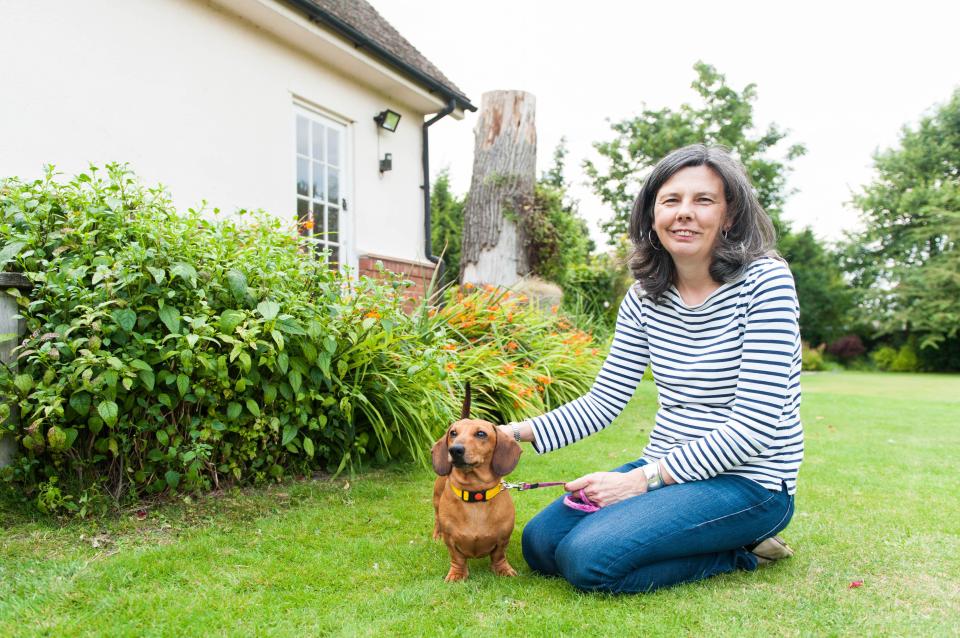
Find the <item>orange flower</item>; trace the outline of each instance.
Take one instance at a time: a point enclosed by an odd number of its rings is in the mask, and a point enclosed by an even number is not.
[[[559,305],[557,304],[551,306],[551,313],[555,314],[557,313],[559,309]]]
[[[512,373],[516,368],[516,364],[507,362],[501,368],[501,375],[508,375]]]
[[[494,292],[496,291],[496,287],[491,284],[487,284],[484,286],[484,290],[488,292]]]
[[[492,312],[499,310],[500,306],[496,304],[489,306],[488,310]]]
[[[446,344],[440,347],[444,350],[452,351],[456,350],[456,345],[454,344]]]
[[[302,223],[302,226],[306,229],[313,229],[315,224],[312,220],[307,220]]]
[[[463,286],[464,289],[469,290],[473,289],[475,285],[469,282],[466,282]]]
[[[453,362],[449,362],[445,364],[445,369],[447,372],[451,372],[456,369],[456,364]]]
[[[365,318],[371,318],[378,319],[382,316],[375,310],[371,310],[370,312],[366,313]]]
[[[513,341],[511,341],[506,344],[506,349],[513,351],[517,350],[519,346],[517,342]]]
[[[548,376],[544,375],[540,375],[536,377],[536,381],[544,386],[552,383],[552,379]]]

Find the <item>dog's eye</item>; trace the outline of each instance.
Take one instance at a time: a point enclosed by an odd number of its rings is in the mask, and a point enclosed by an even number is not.
[[[456,430],[452,430],[449,432],[449,436],[455,438],[458,434]]]
[[[479,438],[485,438],[488,436],[486,432],[481,430],[476,433],[476,436]]]

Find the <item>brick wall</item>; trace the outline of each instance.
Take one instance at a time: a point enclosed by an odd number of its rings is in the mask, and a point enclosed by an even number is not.
[[[375,255],[364,255],[359,258],[359,274],[377,278],[379,274],[375,262],[380,261],[386,269],[399,274],[412,281],[414,285],[404,290],[404,294],[412,299],[422,299],[425,294],[436,267],[435,265],[428,265]]]

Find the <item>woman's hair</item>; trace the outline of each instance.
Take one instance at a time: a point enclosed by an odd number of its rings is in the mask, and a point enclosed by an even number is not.
[[[651,238],[654,218],[654,206],[657,194],[663,184],[679,171],[687,167],[708,166],[722,179],[727,207],[725,222],[729,229],[718,236],[709,271],[715,281],[723,283],[733,281],[740,276],[749,264],[763,256],[777,256],[774,247],[776,238],[773,224],[757,199],[743,165],[723,147],[695,144],[675,150],[661,160],[646,179],[633,207],[629,225],[629,235],[634,247],[629,259],[630,269],[646,295],[656,303],[661,301],[664,294],[675,281],[676,270],[671,256],[656,238]]]

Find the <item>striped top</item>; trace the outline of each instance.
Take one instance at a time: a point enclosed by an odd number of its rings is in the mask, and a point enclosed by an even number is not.
[[[651,461],[661,459],[678,483],[706,479],[722,473],[742,476],[778,492],[785,481],[789,494],[795,493],[797,472],[803,456],[803,433],[799,415],[801,356],[798,302],[791,270],[781,261],[766,256],[750,264],[741,278],[724,284],[698,306],[687,306],[673,286],[657,305],[633,287],[621,302],[612,346],[591,389],[586,395],[531,420],[535,450],[542,455],[602,430],[619,415],[636,390],[647,364],[651,363],[660,403],[644,458]]]

